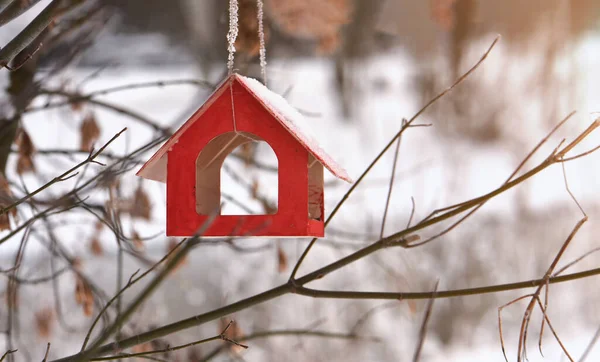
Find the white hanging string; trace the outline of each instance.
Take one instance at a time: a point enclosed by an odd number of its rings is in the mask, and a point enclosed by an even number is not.
[[[228,72],[231,76],[234,70],[234,61],[236,49],[235,44],[239,31],[239,7],[238,0],[229,0],[229,30],[227,34],[228,50],[228,60],[227,62]],[[264,5],[263,0],[257,0],[257,17],[258,25],[259,47],[259,59],[262,79],[265,86],[267,85],[266,64],[266,51],[264,27]],[[235,116],[235,110],[233,92],[232,86],[230,84],[230,92],[232,104],[232,113],[234,131],[237,132],[237,128]]]
[[[259,53],[261,72],[262,79],[265,86],[267,85],[266,66],[267,62],[266,61],[266,54],[265,37],[263,21],[264,16],[263,5],[263,0],[257,0],[257,10],[258,28],[259,42],[260,46]]]
[[[234,63],[234,55],[236,51],[235,44],[238,35],[239,29],[238,24],[239,20],[238,15],[239,9],[238,0],[230,0],[229,5],[229,30],[227,35],[228,47],[228,63],[227,63],[229,74],[233,73]]]
[[[227,64],[229,76],[233,73],[234,68],[234,64],[235,44],[238,34],[239,30],[239,26],[238,24],[239,20],[238,13],[239,9],[238,0],[229,0],[229,30],[227,35],[228,49],[228,60]],[[233,86],[231,81],[229,85],[230,91],[232,110],[232,118],[234,131],[237,133],[237,127],[235,115],[235,110],[233,92]]]

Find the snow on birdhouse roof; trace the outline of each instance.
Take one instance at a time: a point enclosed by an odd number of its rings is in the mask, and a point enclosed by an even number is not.
[[[256,79],[237,75],[244,86],[253,93],[260,102],[271,111],[271,112],[286,129],[324,166],[335,176],[348,182],[352,181],[347,172],[320,147],[317,139],[311,131],[310,126],[306,121],[305,117],[295,108],[288,103],[283,97],[269,89]]]
[[[233,74],[222,82],[197,113],[210,106],[211,100],[227,85],[231,84],[228,80],[232,78],[237,79],[280,123],[295,139],[299,142],[326,168],[336,177],[348,182],[353,182],[345,170],[336,162],[320,147],[305,118],[299,111],[292,106],[280,95],[270,90],[258,80],[236,74]],[[166,182],[166,163],[167,153],[180,137],[199,117],[192,116],[142,167],[136,175],[145,178],[162,182]]]

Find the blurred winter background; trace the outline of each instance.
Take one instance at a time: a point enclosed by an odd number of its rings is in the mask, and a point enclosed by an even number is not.
[[[356,178],[398,130],[402,122],[474,64],[499,33],[503,39],[476,73],[416,121],[431,126],[411,129],[403,135],[385,235],[405,228],[415,204],[415,219],[421,219],[435,209],[473,198],[498,187],[541,138],[573,109],[579,113],[542,148],[530,165],[545,158],[563,138],[571,139],[597,117],[600,110],[600,3],[596,0],[427,0],[265,0],[269,87],[286,98],[306,116],[323,147]],[[198,108],[226,73],[227,0],[102,0],[83,9],[86,24],[63,36],[49,52],[43,49],[18,71],[2,70],[2,118],[9,119],[17,111],[21,126],[4,171],[13,194],[22,197],[86,158],[89,143],[103,144],[125,126],[129,129],[98,159],[105,164],[152,141],[161,134],[140,118],[173,131]],[[12,236],[0,245],[0,271],[9,271],[17,263],[19,273],[0,273],[0,350],[19,349],[7,358],[17,361],[42,360],[47,342],[51,342],[50,359],[77,352],[97,310],[138,268],[144,269],[162,257],[176,241],[165,239],[165,185],[136,178],[134,174],[156,148],[157,144],[129,160],[121,171],[80,195],[98,215],[113,208],[121,214],[121,228],[131,245],[119,247],[114,233],[82,208],[38,219],[28,233],[14,233],[21,223],[11,217],[9,227],[0,237]],[[541,278],[581,213],[565,189],[562,167],[554,166],[526,183],[488,203],[475,216],[441,239],[420,248],[384,250],[323,279],[315,287],[344,290],[389,291],[429,291],[439,279],[441,291]],[[291,294],[235,314],[239,334],[292,329],[323,330],[341,334],[337,337],[281,336],[251,340],[247,351],[227,348],[212,356],[220,341],[159,356],[165,361],[231,360],[266,361],[411,361],[426,302],[312,299]],[[131,335],[231,303],[285,282],[308,240],[251,239],[199,246],[124,326],[121,336]],[[421,361],[503,361],[498,334],[497,308],[527,291],[518,291],[438,300],[434,306]],[[301,275],[379,239],[393,160],[392,151],[384,157],[340,211],[301,269]],[[576,361],[583,355],[600,324],[600,282],[596,277],[551,286],[548,316]],[[238,150],[225,161],[222,190],[236,201],[224,200],[229,208],[241,204],[258,211],[276,202],[276,162],[268,146],[260,144]],[[565,165],[570,188],[590,218],[562,259],[561,266],[600,246],[597,234],[600,211],[600,155],[593,154]],[[236,66],[240,73],[254,77],[260,76],[255,0],[240,0],[240,33]],[[53,200],[98,173],[103,167],[90,163],[76,178],[54,185],[18,208],[19,220],[26,220]],[[529,361],[567,361],[550,332],[544,334],[544,359],[537,350],[539,311],[531,321]],[[159,348],[213,336],[223,327],[215,322],[166,337],[138,349]],[[520,322],[525,308],[524,302],[503,310],[508,358],[515,360]],[[50,2],[45,0],[0,30],[3,45]],[[326,213],[335,206],[349,187],[326,174]],[[77,98],[103,89],[159,81],[166,83],[85,97]],[[597,267],[600,258],[594,254],[572,267],[572,272]],[[124,295],[124,306],[140,290],[138,285]],[[599,346],[586,357],[590,362],[600,358]],[[24,81],[18,77],[29,77],[27,92],[16,87]],[[600,143],[597,134],[584,145],[590,148]],[[6,131],[1,131],[0,146],[6,151]]]

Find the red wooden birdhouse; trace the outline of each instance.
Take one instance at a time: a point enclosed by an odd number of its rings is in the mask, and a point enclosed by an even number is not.
[[[324,167],[340,179],[351,182],[345,170],[326,154],[311,137],[301,130],[304,121],[303,116],[280,96],[272,92],[259,82],[236,74],[231,74],[185,124],[142,166],[137,175],[149,179],[167,183],[167,220],[166,235],[171,236],[194,236],[215,212],[219,213],[202,235],[212,237],[243,236],[307,236],[324,237],[323,174]],[[272,148],[278,160],[278,209],[273,215],[220,215],[221,189],[220,170],[225,159],[234,149],[246,142],[264,141]]]

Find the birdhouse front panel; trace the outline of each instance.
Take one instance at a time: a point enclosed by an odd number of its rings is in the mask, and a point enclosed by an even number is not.
[[[219,215],[202,235],[207,236],[291,236],[300,235],[323,236],[322,222],[310,219],[308,208],[308,151],[289,134],[282,126],[242,85],[235,81],[231,83],[232,92],[222,92],[218,97],[180,137],[178,141],[168,152],[167,181],[167,234],[173,236],[184,236],[195,235],[202,226],[209,220],[212,213],[218,213],[220,209],[220,169],[226,156],[242,143],[262,140],[270,145],[278,159],[278,209],[274,215]],[[209,175],[205,181],[203,175]]]
[[[167,183],[167,236],[197,236],[202,229],[202,237],[259,236],[305,236],[322,237],[324,233],[324,207],[323,172],[324,166],[337,177],[350,182],[349,176],[318,145],[314,139],[302,132],[303,117],[280,96],[272,92],[255,80],[232,74],[217,89],[194,115],[166,142],[137,173],[142,177]],[[278,159],[278,208],[274,213],[266,215],[221,215],[221,168],[226,157],[237,147],[245,143],[263,141],[271,147]]]

